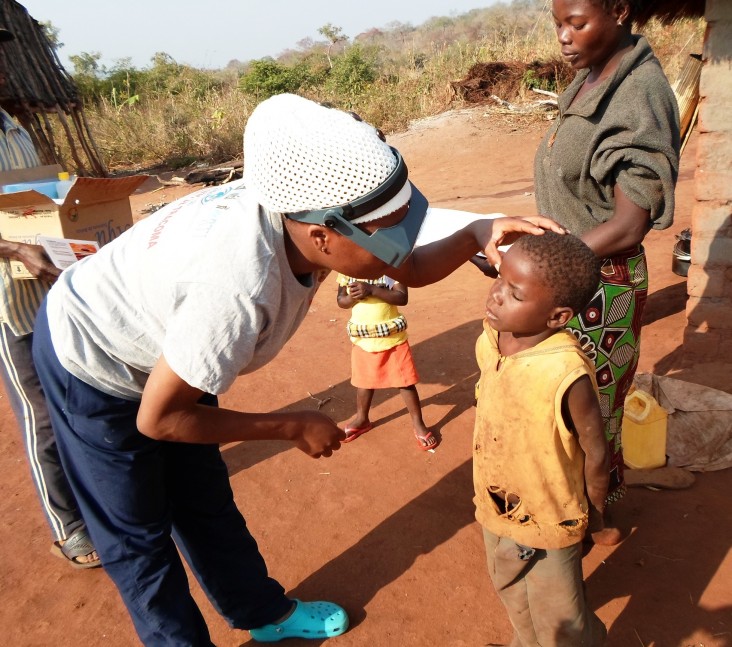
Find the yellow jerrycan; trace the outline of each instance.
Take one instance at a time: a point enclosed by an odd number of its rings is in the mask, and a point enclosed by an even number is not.
[[[622,443],[624,462],[626,466],[632,469],[651,469],[662,467],[666,464],[666,454],[667,420],[668,414],[649,393],[639,390],[634,390],[626,397],[622,430]]]

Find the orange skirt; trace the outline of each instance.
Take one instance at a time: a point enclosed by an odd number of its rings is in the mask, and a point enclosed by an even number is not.
[[[351,382],[354,387],[367,389],[400,388],[416,385],[419,381],[408,340],[390,349],[378,352],[368,352],[353,344],[352,349],[352,375]]]

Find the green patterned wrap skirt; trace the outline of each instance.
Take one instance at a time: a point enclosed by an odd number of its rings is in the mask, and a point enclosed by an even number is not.
[[[570,321],[567,327],[577,338],[588,357],[594,362],[606,437],[610,452],[610,482],[607,499],[608,503],[619,500],[625,492],[621,430],[625,398],[631,385],[637,368],[640,351],[641,320],[648,293],[648,274],[644,249],[640,246],[604,260],[601,272],[601,280],[597,291],[585,310]]]

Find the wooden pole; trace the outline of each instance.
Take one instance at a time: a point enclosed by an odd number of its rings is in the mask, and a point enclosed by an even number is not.
[[[55,107],[58,118],[66,134],[69,144],[72,157],[79,173],[86,175],[86,168],[78,154],[73,137],[64,113],[60,106],[56,105]]]
[[[108,177],[109,173],[98,148],[90,128],[84,111],[79,107],[78,113],[82,121],[86,133],[95,153],[95,160],[99,169],[99,173],[101,177]]]

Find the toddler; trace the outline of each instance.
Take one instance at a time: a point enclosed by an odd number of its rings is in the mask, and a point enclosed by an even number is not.
[[[424,424],[416,386],[418,378],[407,336],[407,321],[397,308],[408,303],[408,290],[406,286],[386,276],[374,280],[356,279],[340,274],[338,278],[338,305],[342,308],[352,308],[352,315],[348,325],[348,331],[352,344],[352,383],[357,389],[357,414],[345,427],[346,438],[344,442],[351,441],[374,428],[368,416],[374,392],[378,388],[399,388],[411,418],[417,442],[422,450],[436,449],[439,442]]]

